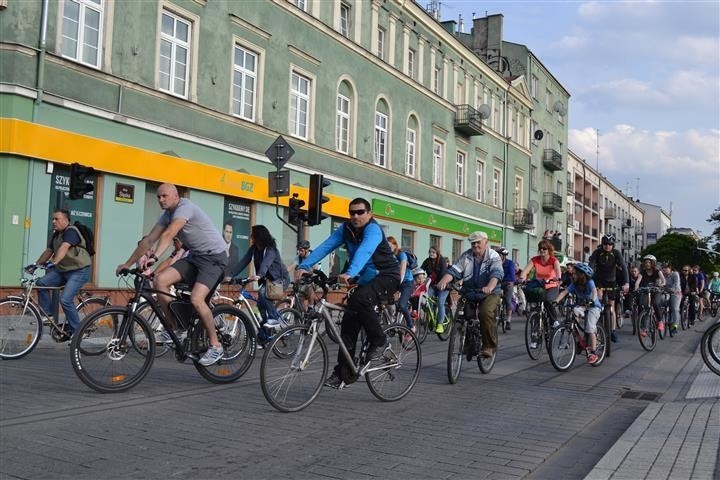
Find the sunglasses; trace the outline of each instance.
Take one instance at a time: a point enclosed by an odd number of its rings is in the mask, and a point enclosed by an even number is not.
[[[358,216],[363,215],[368,211],[365,209],[360,209],[356,210],[349,210],[349,215],[352,216]]]
[[[471,246],[480,245],[482,244],[482,241],[473,241],[475,242],[471,242]]]
[[[548,251],[548,248],[539,248],[539,251]]]

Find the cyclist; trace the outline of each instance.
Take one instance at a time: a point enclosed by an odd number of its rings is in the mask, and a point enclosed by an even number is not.
[[[539,255],[532,257],[520,275],[520,280],[524,282],[531,271],[535,272],[534,279],[544,282],[542,287],[545,307],[553,326],[557,326],[557,313],[552,303],[558,297],[561,274],[560,263],[554,255],[554,249],[552,243],[547,240],[541,240],[538,244]]]
[[[585,331],[588,335],[589,343],[587,349],[587,355],[588,363],[592,365],[596,363],[599,359],[596,353],[597,343],[597,322],[601,314],[602,306],[599,300],[598,293],[595,283],[592,279],[594,274],[593,270],[587,263],[577,263],[574,266],[572,283],[558,295],[556,302],[558,303],[569,294],[575,294],[577,301],[576,314],[580,313],[577,309],[579,308],[586,317]]]
[[[665,286],[665,279],[663,273],[656,266],[657,261],[655,256],[648,254],[643,257],[643,262],[638,287],[648,287],[652,286],[661,287]],[[652,305],[655,310],[658,323],[658,330],[664,332],[665,327],[664,320],[662,316],[663,298],[659,292],[654,292],[651,298]],[[641,303],[643,307],[647,306],[647,296],[641,295]],[[645,335],[644,332],[640,334]]]
[[[693,274],[689,265],[683,265],[680,277],[681,288],[683,295],[683,302],[689,302],[688,322],[689,326],[694,324],[696,314],[697,314],[695,301],[692,301],[693,297],[697,296],[698,291],[697,276]]]
[[[428,256],[420,267],[431,277],[431,283],[429,296],[437,298],[437,320],[436,333],[444,333],[445,304],[449,294],[447,290],[438,289],[436,285],[439,280],[446,272],[448,263],[436,247],[429,247]]]
[[[460,255],[458,259],[437,282],[438,289],[443,290],[454,279],[463,281],[462,288],[460,293],[466,300],[464,313],[466,319],[478,318],[484,343],[483,349],[480,353],[483,358],[490,358],[495,354],[497,347],[497,326],[495,320],[495,311],[501,300],[502,282],[504,275],[501,257],[496,251],[488,247],[488,237],[486,233],[481,231],[476,231],[467,238],[472,247]]]
[[[367,361],[380,359],[387,347],[387,342],[375,308],[382,298],[393,294],[398,290],[400,283],[400,267],[380,226],[373,217],[370,204],[365,198],[354,198],[349,205],[349,220],[344,222],[306,258],[297,267],[297,278],[311,270],[312,266],[343,245],[347,248],[348,258],[348,265],[345,271],[338,276],[338,282],[348,283],[351,278],[358,277],[358,288],[349,296],[341,327],[341,337],[351,357],[354,358],[355,347],[360,328],[363,327],[370,346],[366,355]],[[339,350],[337,363],[331,376],[326,379],[325,386],[340,389],[355,381],[351,367],[347,365],[343,353]]]
[[[398,307],[404,318],[408,327],[415,333],[416,329],[413,324],[409,308],[409,304],[410,298],[413,292],[413,275],[410,269],[407,268],[408,262],[408,258],[406,253],[402,251],[396,240],[393,236],[388,236],[387,240],[394,254],[400,265],[400,275],[401,281],[399,289],[400,291],[400,296],[398,300]]]
[[[720,272],[713,272],[712,277],[708,284],[708,289],[710,296],[709,302],[712,303],[716,296],[720,296]]]
[[[70,212],[65,209],[56,209],[52,215],[53,233],[49,239],[47,246],[35,263],[24,268],[28,273],[33,273],[39,265],[45,265],[46,271],[44,276],[37,281],[36,287],[51,287],[64,286],[59,298],[67,321],[67,337],[62,340],[68,340],[79,326],[79,316],[73,300],[82,286],[90,280],[92,260],[86,248],[85,240],[78,229],[70,223]],[[38,297],[40,305],[46,313],[51,312],[51,291],[44,288],[38,288]]]
[[[198,362],[204,366],[213,365],[223,357],[223,348],[218,339],[212,314],[206,300],[210,292],[224,273],[228,261],[227,246],[221,234],[205,212],[186,198],[180,198],[175,185],[164,183],[157,188],[157,200],[163,212],[149,234],[142,239],[127,261],[117,267],[116,274],[128,268],[144,254],[149,260],[144,267],[158,259],[170,246],[173,238],[177,236],[192,254],[178,261],[158,274],[154,280],[156,289],[167,294],[157,296],[168,322],[174,323],[174,317],[168,309],[170,287],[181,281],[192,285],[191,302],[207,331],[209,343],[209,348]],[[172,343],[170,335],[165,331],[156,336],[157,343]],[[177,331],[179,338],[183,338],[184,332]]]
[[[619,250],[614,248],[616,240],[615,235],[611,233],[606,233],[601,240],[601,245],[593,253],[590,257],[588,263],[595,273],[594,279],[597,286],[600,290],[607,289],[604,293],[610,306],[612,322],[611,329],[611,341],[616,343],[619,339],[616,332],[617,324],[615,308],[615,294],[614,289],[619,282],[617,280],[619,271],[622,272],[621,278],[623,293],[627,293],[629,288],[629,281],[627,267]]]
[[[310,242],[306,240],[304,240],[297,243],[297,255],[292,263],[287,268],[288,273],[294,272],[297,265],[299,264],[312,252]],[[307,301],[312,301],[315,291],[315,287],[311,284],[304,286],[301,292]],[[321,265],[319,263],[312,266],[313,272],[321,271]]]
[[[500,254],[504,273],[502,281],[503,302],[505,307],[506,313],[505,330],[511,330],[511,318],[513,307],[513,293],[516,280],[516,266],[514,261],[507,258],[509,253],[507,249],[502,247],[496,251]]]
[[[671,323],[670,328],[675,332],[677,329],[680,318],[680,305],[682,297],[682,293],[679,274],[672,266],[671,262],[668,261],[663,264],[662,271],[665,278],[665,283],[664,290],[670,294],[670,311],[671,319],[669,319]]]
[[[704,312],[704,304],[703,300],[709,300],[709,294],[707,288],[707,284],[706,275],[702,271],[699,265],[692,265],[692,272],[697,278],[697,289],[699,297],[699,305],[698,320],[703,321],[702,317]]]

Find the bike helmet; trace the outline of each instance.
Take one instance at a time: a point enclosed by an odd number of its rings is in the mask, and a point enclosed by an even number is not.
[[[713,272],[712,276],[717,278],[718,277],[720,276],[720,273],[718,272]]]
[[[614,245],[616,242],[616,238],[614,234],[610,233],[606,233],[602,238],[601,243],[602,241],[602,245]]]
[[[310,242],[306,240],[298,242],[297,247],[297,249],[310,249]]]
[[[500,255],[507,256],[508,256],[509,253],[507,249],[503,247],[500,247],[497,251]]]
[[[648,260],[649,260],[653,263],[656,263],[657,260],[655,256],[653,255],[648,254],[643,257],[643,261]]]
[[[574,266],[575,270],[584,273],[588,278],[592,278],[594,274],[592,267],[586,263],[575,263]]]

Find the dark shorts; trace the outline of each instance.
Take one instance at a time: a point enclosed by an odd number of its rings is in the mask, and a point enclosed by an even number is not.
[[[596,281],[596,286],[598,289],[599,299],[602,303],[603,295],[607,297],[608,301],[614,301],[616,297],[616,291],[614,290],[617,286],[617,282],[610,282]]]
[[[224,275],[228,260],[227,253],[223,252],[218,254],[200,255],[193,254],[186,258],[180,260],[171,266],[180,273],[184,283],[191,285],[195,283],[200,283],[212,290],[217,285]]]

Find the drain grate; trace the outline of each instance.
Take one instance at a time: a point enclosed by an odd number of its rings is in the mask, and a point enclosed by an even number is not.
[[[635,399],[645,401],[657,401],[662,394],[655,392],[649,392],[628,390],[621,395],[621,398]]]

